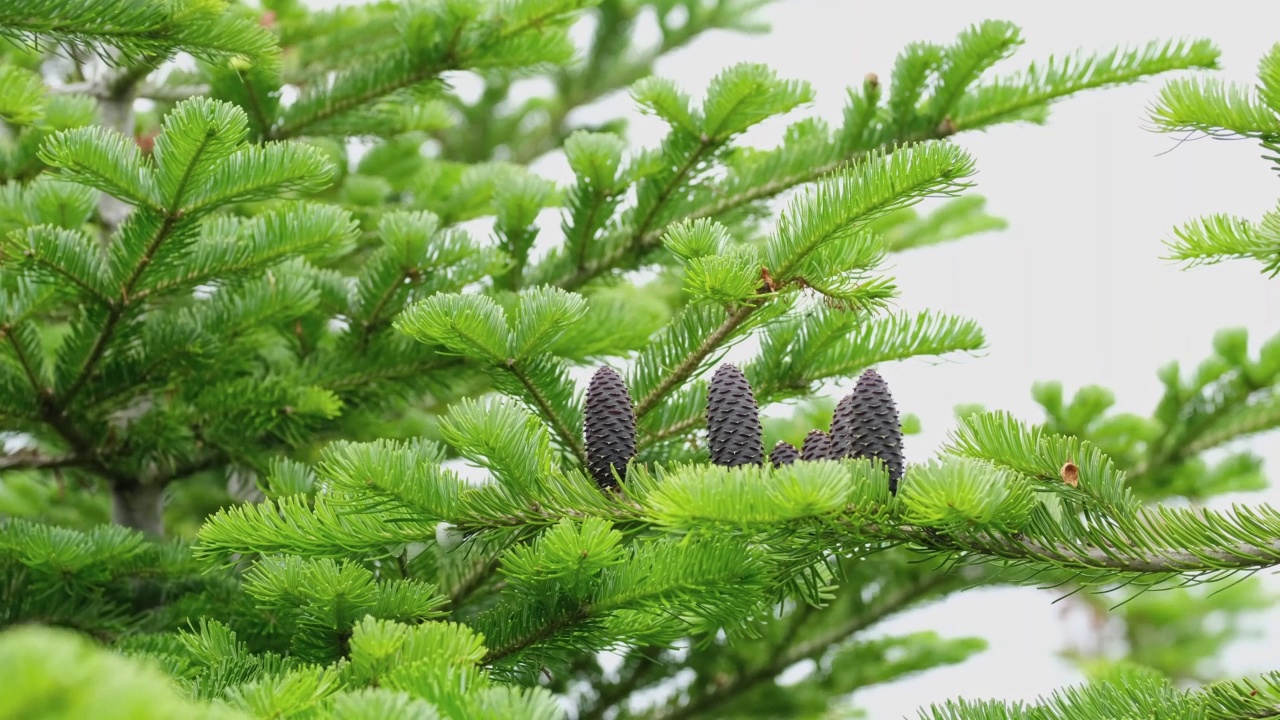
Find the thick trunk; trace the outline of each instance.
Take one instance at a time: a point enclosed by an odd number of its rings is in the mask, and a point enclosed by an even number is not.
[[[162,514],[164,490],[161,486],[132,484],[112,486],[112,523],[139,530],[158,537],[164,535],[164,527]]]

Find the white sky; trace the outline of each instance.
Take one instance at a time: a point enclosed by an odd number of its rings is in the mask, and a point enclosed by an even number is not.
[[[976,318],[988,333],[990,351],[941,365],[917,361],[881,368],[903,410],[922,417],[925,432],[908,440],[909,460],[925,459],[945,439],[956,404],[974,402],[1039,420],[1029,389],[1038,380],[1061,380],[1070,394],[1082,384],[1099,383],[1117,392],[1119,410],[1147,413],[1160,395],[1155,369],[1173,358],[1191,368],[1208,354],[1213,333],[1222,326],[1249,327],[1254,347],[1280,329],[1280,279],[1268,282],[1253,263],[1236,263],[1187,271],[1160,259],[1173,226],[1211,212],[1230,212],[1256,219],[1280,198],[1275,174],[1250,142],[1188,142],[1172,152],[1173,138],[1145,131],[1145,112],[1161,81],[1082,95],[1056,106],[1048,126],[1008,126],[956,138],[978,159],[977,191],[988,197],[990,211],[1011,221],[1009,230],[894,258],[904,310],[931,308]],[[1222,49],[1223,77],[1252,84],[1257,59],[1280,39],[1280,5],[1265,2],[1141,3],[1108,2],[1022,3],[1014,1],[858,3],[817,0],[785,0],[763,11],[774,30],[764,37],[715,32],[658,63],[658,73],[673,78],[696,98],[714,74],[737,61],[761,62],[815,85],[818,101],[796,115],[817,114],[837,122],[846,89],[874,71],[887,80],[896,52],[913,40],[948,42],[966,25],[988,18],[1008,19],[1023,27],[1026,43],[1005,70],[1054,54],[1180,37],[1209,37]],[[1081,677],[1055,655],[1079,623],[1065,623],[1054,595],[1030,589],[983,589],[894,618],[875,629],[875,634],[935,629],[947,636],[978,635],[989,639],[991,648],[968,663],[860,692],[855,700],[876,718],[914,716],[917,707],[952,697],[1030,699]],[[1228,668],[1243,673],[1275,668],[1264,637],[1259,637],[1232,652]],[[634,118],[632,142],[652,146],[662,130],[653,119]],[[589,117],[635,115],[624,94],[601,103]],[[1276,468],[1280,455],[1275,435],[1253,444]],[[752,135],[761,144],[776,140],[781,124]],[[1276,500],[1275,490],[1240,500]]]

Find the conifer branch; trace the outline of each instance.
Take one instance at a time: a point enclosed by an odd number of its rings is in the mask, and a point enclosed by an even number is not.
[[[88,382],[114,336],[117,326],[124,318],[127,312],[132,306],[132,293],[135,286],[179,219],[179,215],[167,212],[155,234],[147,244],[144,252],[121,288],[120,297],[109,306],[108,313],[84,362],[66,390],[55,400],[60,407],[69,407],[74,399]],[[189,169],[184,177],[184,184],[189,175]]]
[[[636,418],[641,419],[698,369],[707,356],[719,348],[761,308],[780,291],[802,279],[798,275],[799,269],[820,248],[890,209],[909,204],[922,196],[953,194],[971,171],[971,160],[949,146],[926,146],[919,149],[905,149],[888,156],[873,156],[863,165],[835,177],[814,196],[800,200],[792,209],[795,220],[783,224],[768,247],[773,249],[776,260],[761,267],[761,276],[773,278],[761,287],[653,385],[653,389],[636,404]],[[941,147],[941,153],[928,152]],[[911,167],[915,172],[900,172]]]
[[[700,141],[699,146],[676,171],[660,191],[653,205],[635,228],[629,232],[629,240],[621,244],[612,253],[589,263],[578,262],[577,269],[551,283],[569,290],[576,290],[599,276],[615,268],[628,258],[634,256],[638,257],[661,244],[661,237],[666,228],[650,229],[658,213],[670,200],[697,163],[713,147],[705,136]],[[690,215],[690,220],[709,215]]]
[[[923,573],[914,583],[885,596],[878,595],[871,604],[856,615],[818,636],[793,645],[788,642],[779,647],[773,659],[754,670],[734,676],[716,684],[689,702],[670,711],[656,716],[654,720],[681,720],[702,715],[748,692],[761,683],[771,681],[793,664],[820,655],[833,645],[871,627],[875,624],[946,587],[962,585],[964,581],[957,576],[941,573]]]
[[[640,450],[672,438],[678,437],[699,426],[706,420],[702,415],[695,415],[657,429],[643,429],[644,437],[638,444],[637,450]]]
[[[277,124],[270,132],[270,139],[283,139],[301,136],[315,126],[362,107],[396,92],[424,84],[445,72],[469,67],[478,51],[487,48],[499,47],[524,33],[538,30],[566,13],[564,8],[550,2],[544,11],[531,14],[517,23],[497,22],[499,28],[479,47],[464,49],[459,47],[468,24],[476,18],[461,21],[453,30],[449,42],[438,57],[429,62],[419,63],[413,51],[407,48],[382,53],[376,61],[388,64],[401,64],[410,70],[397,74],[386,74],[382,77],[376,77],[359,92],[352,94],[337,94],[336,98],[328,98],[324,105],[311,112]]]
[[[1184,450],[1175,455],[1176,460],[1195,457],[1207,451],[1239,438],[1272,429],[1280,425],[1280,391],[1272,390],[1271,392],[1254,397],[1256,404],[1248,405],[1242,402],[1231,408],[1244,416],[1230,418],[1231,422],[1226,423],[1228,412],[1215,417],[1215,422],[1206,425],[1198,435],[1187,443]]]
[[[99,289],[90,285],[82,278],[70,272],[65,268],[53,262],[49,258],[37,253],[30,253],[30,259],[36,264],[79,288],[87,297],[100,304],[108,307],[113,303],[112,299],[102,294]]]
[[[709,468],[692,467],[665,481],[636,508],[606,504],[588,514],[627,525],[679,531],[690,523],[704,529],[723,521],[737,536],[749,518],[760,530],[807,519],[833,531],[832,541],[887,547],[905,543],[932,553],[963,554],[973,561],[995,560],[1026,568],[1053,569],[1077,573],[1085,579],[1115,580],[1117,574],[1148,577],[1139,584],[1157,584],[1178,576],[1184,579],[1208,579],[1280,565],[1280,518],[1272,508],[1238,509],[1232,514],[1159,508],[1097,519],[1090,523],[1051,528],[1039,522],[1020,530],[1002,531],[991,523],[931,526],[903,518],[892,521],[873,520],[889,492],[886,475],[860,476],[870,468],[857,464],[847,467],[857,492],[871,493],[865,500],[845,505],[849,489],[822,485],[829,500],[816,504],[808,500],[791,509],[772,490],[775,472],[787,472],[810,478],[807,482],[833,482],[824,473],[844,474],[830,466],[800,462],[783,470],[760,469],[751,474],[738,467],[736,483],[726,484]],[[509,511],[487,504],[453,515],[413,518],[422,522],[445,519],[467,532],[526,527],[531,530],[585,517],[583,511],[548,496],[533,513],[519,500]],[[263,548],[245,542],[216,518],[205,527],[221,538],[208,552],[235,553],[262,552]],[[908,474],[904,481],[904,501],[910,509],[923,501],[914,493],[929,478]],[[977,491],[957,486],[955,500],[942,496],[936,502],[958,506],[970,504],[967,494]],[[944,485],[955,486],[961,476],[951,473],[938,476]],[[292,517],[300,525],[312,524],[304,516]]]
[[[369,311],[367,316],[361,324],[361,344],[367,344],[373,333],[379,329],[384,323],[379,316],[402,288],[404,283],[415,276],[418,272],[413,268],[401,270],[394,281],[386,285]]]
[[[270,67],[279,62],[279,49],[272,34],[262,27],[228,11],[225,2],[212,2],[191,6],[180,6],[159,2],[119,2],[111,0],[9,0],[0,6],[0,35],[20,41],[60,40],[72,44],[85,44],[99,57],[111,63],[129,62],[147,56],[169,57],[183,51],[204,59],[220,59],[239,55]],[[110,53],[94,44],[116,49],[119,53]]]
[[[267,110],[263,107],[258,92],[255,92],[255,82],[253,74],[236,68],[236,74],[246,90],[245,94],[247,101],[247,113],[253,118],[255,127],[264,129],[272,127],[272,120],[269,116]],[[177,87],[173,89],[175,95],[180,95],[183,88]],[[193,96],[204,93],[192,93]],[[175,100],[180,100],[180,97],[175,97]]]
[[[1052,60],[1042,69],[1033,66],[1025,75],[977,88],[973,96],[962,99],[957,113],[926,129],[902,131],[875,146],[746,188],[734,194],[714,198],[707,204],[671,221],[714,218],[755,202],[771,198],[798,185],[812,182],[849,166],[866,156],[933,140],[944,139],[958,132],[983,128],[995,123],[1022,119],[1027,112],[1041,111],[1054,101],[1087,90],[1131,82],[1147,76],[1179,68],[1216,66],[1217,52],[1205,40],[1191,43],[1170,43],[1160,46],[1154,44],[1140,51],[1114,52],[1097,59],[1075,58],[1056,64]],[[641,257],[660,246],[666,227],[654,228],[642,222],[626,230],[627,238],[617,243],[614,250],[582,267],[575,268],[551,281],[570,290],[581,287],[598,277],[622,266],[628,259]]]
[[[100,457],[93,443],[71,423],[65,412],[46,400],[42,408],[41,419],[58,433],[71,447],[73,456],[77,458],[78,462],[112,483],[112,486],[127,486],[135,482],[134,478],[107,465]]]
[[[587,254],[592,241],[597,234],[596,221],[597,215],[608,199],[606,195],[598,193],[593,196],[591,204],[582,227],[587,228],[589,232],[579,240],[576,264],[576,270],[581,271],[585,269],[587,264]]]
[[[1139,513],[1136,517],[1101,522],[1078,530],[1080,536],[1071,541],[1024,532],[1000,533],[985,531],[945,533],[933,528],[905,524],[891,525],[872,523],[857,525],[852,535],[871,540],[911,543],[921,548],[949,553],[961,552],[995,559],[1052,566],[1078,572],[1108,571],[1110,578],[1119,573],[1162,577],[1206,575],[1216,577],[1238,571],[1251,571],[1280,565],[1280,534],[1268,528],[1276,521],[1259,513],[1241,510],[1237,518],[1215,517],[1207,511],[1178,513],[1159,508]],[[1196,521],[1212,523],[1212,532],[1189,542],[1188,525]],[[839,520],[840,525],[856,520],[850,516]],[[1275,513],[1265,506],[1262,513]]]
[[[519,653],[555,636],[559,633],[572,627],[590,617],[590,609],[586,606],[581,606],[566,614],[544,623],[531,632],[513,639],[510,643],[489,648],[482,662],[486,665],[492,665]]]
[[[636,236],[643,237],[648,233],[658,215],[702,160],[720,144],[705,135],[699,139],[699,145],[676,170],[658,194],[652,205],[641,219],[634,232]],[[568,289],[574,289],[572,284]]]
[[[876,148],[858,152],[848,157],[814,166],[799,173],[780,177],[731,195],[713,199],[709,204],[672,221],[714,218],[758,201],[774,197],[799,185],[816,181],[854,165],[863,159],[889,149],[906,147],[930,140],[942,139],[952,134],[948,129],[942,128],[933,133],[910,136],[897,141],[887,142]],[[661,246],[666,227],[651,229],[642,227],[631,233],[629,239],[612,252],[580,267],[577,271],[558,280],[557,284],[568,289],[578,288],[618,267],[630,257],[641,257]]]
[[[273,140],[281,140],[303,136],[312,127],[364,106],[394,92],[426,82],[449,70],[459,69],[462,65],[459,61],[451,56],[445,58],[435,63],[421,66],[412,73],[395,78],[384,83],[372,86],[357,94],[340,97],[336,100],[326,103],[325,107],[291,122],[279,123],[272,128],[268,137]]]
[[[551,425],[554,430],[582,467],[587,467],[587,455],[580,434],[568,425],[555,409],[547,397],[520,365],[519,361],[512,359],[507,362],[505,367],[527,392],[540,413]]]
[[[1246,405],[1259,391],[1270,391],[1270,383],[1260,381],[1249,372],[1236,372],[1225,376],[1224,381],[1205,389],[1212,399],[1208,408],[1193,406],[1185,422],[1166,424],[1161,433],[1148,444],[1151,449],[1146,457],[1126,473],[1130,482],[1155,474],[1197,455],[1243,433],[1213,434],[1217,423]],[[1202,397],[1197,393],[1190,402],[1200,401]],[[1249,431],[1247,425],[1237,431]]]
[[[428,373],[437,373],[446,374],[462,369],[466,365],[462,359],[453,357],[430,357],[424,360],[420,358],[393,366],[381,367],[371,371],[362,367],[356,372],[334,376],[321,376],[315,381],[322,386],[340,393],[345,390],[354,390],[378,381],[396,381],[413,378],[419,378]]]
[[[1130,540],[1128,545],[1099,544],[1092,546],[1043,541],[1016,534],[1012,536],[998,536],[984,532],[957,539],[952,544],[926,529],[905,527],[891,529],[870,525],[865,528],[871,535],[897,537],[928,547],[962,549],[1009,560],[1029,560],[1054,564],[1078,571],[1101,571],[1153,575],[1193,574],[1199,573],[1214,574],[1224,571],[1255,570],[1280,564],[1280,538],[1258,544],[1233,540],[1190,547],[1143,547],[1137,540]]]
[[[449,596],[450,605],[455,608],[459,608],[467,602],[485,583],[496,571],[499,565],[499,556],[496,554],[475,564],[474,568],[467,574],[459,584],[450,589]]]
[[[695,372],[705,358],[717,349],[744,323],[748,320],[756,309],[763,303],[762,299],[744,305],[732,313],[690,353],[678,364],[665,374],[657,385],[647,395],[637,402],[635,411],[637,419],[641,418],[654,408],[671,392]]]
[[[811,316],[802,320],[794,315],[767,326],[759,355],[744,368],[752,383],[753,390],[761,407],[806,394],[815,383],[830,378],[854,375],[877,364],[919,356],[942,356],[948,353],[978,350],[986,341],[974,322],[963,319],[926,313],[914,316],[899,314],[863,319],[846,312],[834,312],[823,316]],[[699,426],[704,422],[704,415],[688,397],[694,388],[687,388],[681,398],[671,402],[671,410],[662,412],[661,421],[643,429],[640,449],[650,448]],[[784,347],[790,358],[780,366],[769,362]],[[804,343],[796,344],[801,337],[807,337]]]
[[[30,360],[10,327],[6,326],[0,326],[0,332],[10,344],[30,384],[32,390],[43,395],[47,391],[42,385],[41,381]]]
[[[461,108],[468,121],[464,133],[437,133],[445,157],[472,163],[491,159],[498,143],[506,141],[513,162],[526,165],[560,146],[573,130],[566,122],[575,109],[595,102],[612,92],[625,88],[651,74],[656,61],[713,29],[726,29],[750,33],[763,31],[765,26],[753,22],[752,12],[772,0],[752,0],[740,3],[719,0],[710,6],[698,6],[687,20],[678,26],[669,25],[658,15],[661,38],[658,44],[635,53],[629,35],[633,29],[638,11],[648,3],[632,6],[616,1],[601,2],[598,7],[598,20],[590,46],[581,61],[561,70],[555,78],[556,95],[531,100],[509,117],[495,117],[495,107],[510,99],[510,80],[503,78],[488,85],[479,103]],[[513,139],[502,132],[515,127],[522,128]],[[537,119],[537,125],[528,131],[523,129],[528,122]]]
[[[1110,573],[1121,573],[1162,577],[1206,575],[1218,576],[1237,571],[1249,571],[1280,565],[1280,533],[1273,534],[1266,528],[1273,520],[1251,512],[1235,520],[1210,516],[1211,512],[1182,513],[1160,510],[1144,511],[1132,519],[1116,520],[1082,529],[1083,536],[1071,542],[1033,535],[1029,532],[1000,533],[983,531],[949,533],[910,524],[859,523],[856,514],[831,519],[838,525],[850,528],[852,537],[895,544],[904,542],[936,552],[964,552],[975,559],[988,558],[1043,565],[1079,572],[1106,571]],[[1179,544],[1177,538],[1187,538],[1186,526],[1194,517],[1214,524],[1214,532],[1201,542]],[[551,512],[542,521],[552,524],[560,519]],[[698,513],[698,508],[685,508],[689,513]]]
[[[1052,58],[1040,65],[1033,64],[1025,72],[978,87],[959,103],[951,119],[958,131],[979,128],[1045,108],[1054,101],[1085,91],[1133,82],[1145,77],[1173,70],[1194,68],[1213,69],[1218,67],[1218,52],[1208,40],[1153,42],[1141,48],[1118,50],[1096,57],[1073,56],[1064,58]]]

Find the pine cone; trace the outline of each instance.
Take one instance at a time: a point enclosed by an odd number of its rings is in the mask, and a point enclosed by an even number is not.
[[[827,433],[816,429],[809,432],[803,443],[801,453],[801,461],[815,461],[831,458],[831,438]]]
[[[850,457],[879,459],[885,463],[890,476],[890,491],[896,492],[897,484],[904,472],[903,438],[898,413],[887,384],[881,376],[869,368],[860,377],[851,396],[853,400],[854,431],[852,435]]]
[[[771,462],[774,467],[778,467],[791,464],[800,458],[799,453],[795,447],[784,441],[779,441],[775,446],[770,455]]]
[[[626,463],[636,455],[636,423],[632,402],[622,377],[610,367],[602,366],[594,373],[587,390],[584,415],[584,438],[586,447],[588,471],[601,488],[617,487],[614,471],[625,481]]]
[[[707,422],[711,461],[715,464],[725,466],[762,465],[764,458],[761,424],[758,415],[758,409],[749,383],[738,368],[729,364],[723,364],[716,370],[710,383],[707,404]]]
[[[830,447],[827,457],[831,459],[840,459],[850,456],[853,448],[853,438],[857,434],[858,420],[856,413],[857,402],[856,390],[840,400],[833,413],[830,435]]]

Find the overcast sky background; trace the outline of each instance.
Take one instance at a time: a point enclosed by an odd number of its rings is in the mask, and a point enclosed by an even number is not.
[[[1225,211],[1254,219],[1276,206],[1280,186],[1255,144],[1200,140],[1173,149],[1175,139],[1146,130],[1146,111],[1163,81],[1156,81],[1088,93],[1056,105],[1048,126],[1001,126],[985,134],[961,134],[955,139],[977,158],[977,189],[1010,229],[892,258],[903,310],[934,309],[975,318],[988,333],[988,351],[941,364],[915,360],[881,368],[903,410],[922,418],[924,433],[907,439],[909,461],[925,460],[945,440],[956,404],[976,402],[1035,421],[1041,417],[1029,394],[1034,381],[1060,380],[1069,394],[1084,384],[1098,383],[1116,391],[1119,410],[1149,413],[1160,394],[1155,369],[1172,359],[1192,368],[1209,353],[1214,331],[1229,325],[1249,328],[1253,347],[1280,330],[1280,279],[1269,281],[1249,262],[1186,271],[1161,258],[1173,227],[1200,215]],[[1220,1],[1211,9],[1193,2],[1138,3],[1079,1],[1067,3],[783,0],[761,12],[773,30],[763,37],[714,32],[663,59],[656,69],[699,99],[709,79],[729,64],[744,61],[769,63],[783,76],[807,80],[817,89],[817,102],[791,116],[818,115],[838,123],[846,86],[858,85],[869,71],[888,79],[896,53],[913,40],[948,43],[966,25],[988,18],[1011,20],[1023,28],[1026,45],[998,70],[1010,71],[1049,55],[1183,37],[1210,37],[1222,50],[1222,76],[1252,85],[1257,61],[1280,37],[1280,3]],[[916,717],[916,708],[952,697],[1030,699],[1082,678],[1055,655],[1082,624],[1065,620],[1051,593],[1021,588],[975,590],[897,617],[877,627],[868,637],[933,629],[950,636],[978,635],[989,639],[991,648],[971,661],[858,693],[855,701],[875,718]],[[1257,635],[1231,652],[1225,666],[1237,674],[1274,669],[1277,616],[1259,619]],[[631,142],[652,147],[665,130],[655,119],[639,117],[623,93],[582,112],[583,120],[629,116]],[[1274,473],[1280,465],[1280,443],[1274,435],[1252,443]],[[754,131],[748,139],[764,146],[777,141],[784,122]],[[563,160],[552,158],[535,166],[556,180],[565,180]],[[1230,499],[1276,502],[1277,491]]]

